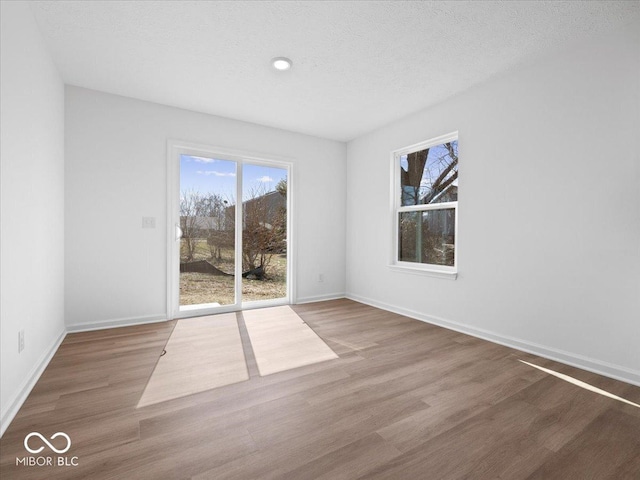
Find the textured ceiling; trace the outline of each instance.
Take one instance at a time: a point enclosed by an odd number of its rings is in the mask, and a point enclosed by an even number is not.
[[[616,27],[640,15],[640,1],[541,2],[447,1],[434,2],[228,1],[59,1],[32,2],[40,27],[66,83],[145,100],[344,141],[353,138],[447,98],[516,65],[558,47]],[[275,56],[289,56],[295,64],[289,72],[275,72],[268,61]]]

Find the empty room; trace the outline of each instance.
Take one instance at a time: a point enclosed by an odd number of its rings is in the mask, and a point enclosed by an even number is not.
[[[640,1],[152,1],[1,1],[0,472],[1,479],[232,479],[241,480],[640,479]]]

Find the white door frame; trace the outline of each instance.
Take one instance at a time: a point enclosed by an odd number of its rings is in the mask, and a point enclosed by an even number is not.
[[[199,144],[171,139],[167,143],[167,272],[166,307],[167,319],[182,318],[271,306],[295,303],[295,271],[295,240],[294,204],[293,200],[294,194],[293,161],[283,157]],[[210,158],[233,161],[237,163],[236,190],[235,277],[236,304],[212,307],[180,309],[179,300],[179,267],[180,243],[176,226],[179,226],[180,163],[179,159],[181,154],[204,156]],[[287,257],[287,296],[281,299],[242,302],[242,228],[236,228],[243,224],[242,177],[244,164],[269,166],[287,170],[287,237],[286,241]]]

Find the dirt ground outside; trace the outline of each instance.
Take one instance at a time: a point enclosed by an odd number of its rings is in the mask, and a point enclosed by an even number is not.
[[[205,240],[198,242],[193,260],[205,260],[228,275],[214,275],[201,273],[185,272],[180,272],[180,305],[193,305],[211,303],[218,303],[222,305],[234,304],[234,249],[222,249],[220,259],[212,258],[211,252]],[[266,277],[262,280],[243,278],[242,283],[243,301],[264,300],[282,298],[286,296],[286,283],[287,261],[285,254],[274,254],[266,270]]]

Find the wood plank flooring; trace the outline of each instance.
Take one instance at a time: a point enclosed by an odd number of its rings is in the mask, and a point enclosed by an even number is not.
[[[0,441],[0,477],[8,479],[507,479],[640,479],[640,409],[578,387],[517,361],[524,360],[566,374],[639,404],[640,388],[347,300],[338,300],[292,307],[338,355],[339,359],[260,377],[253,358],[246,356],[250,380],[141,408],[135,408],[175,323],[171,322],[68,335],[12,424]],[[48,438],[58,430],[69,434],[73,446],[64,456],[78,456],[78,467],[16,467],[16,457],[25,457],[23,438],[34,430]],[[250,352],[242,312],[237,316],[245,352]]]

